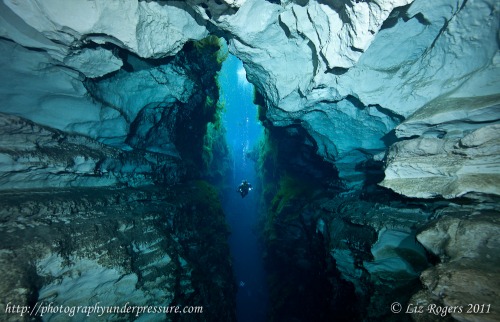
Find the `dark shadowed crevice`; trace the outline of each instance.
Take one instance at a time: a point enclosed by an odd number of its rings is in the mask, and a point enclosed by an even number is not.
[[[325,73],[331,73],[338,76],[342,75],[348,72],[349,70],[348,68],[338,67],[334,67],[325,70]]]
[[[290,30],[286,24],[282,21],[281,17],[279,17],[278,22],[279,25],[283,30],[287,38],[291,38],[291,34]]]

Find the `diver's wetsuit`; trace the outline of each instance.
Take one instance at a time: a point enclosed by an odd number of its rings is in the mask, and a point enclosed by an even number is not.
[[[243,199],[244,198],[252,188],[251,184],[249,184],[245,179],[240,185],[238,188],[237,193],[238,191],[241,195]]]

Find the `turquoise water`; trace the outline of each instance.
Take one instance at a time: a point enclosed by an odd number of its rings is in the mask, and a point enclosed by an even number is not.
[[[266,280],[262,257],[262,250],[259,245],[257,236],[254,231],[258,218],[258,198],[260,194],[254,162],[247,155],[263,135],[263,128],[257,119],[257,108],[253,103],[253,86],[247,82],[242,63],[235,57],[230,54],[224,62],[219,75],[219,81],[221,88],[221,97],[225,102],[226,109],[223,118],[226,131],[226,139],[233,158],[233,170],[232,178],[228,178],[229,185],[234,188],[227,191],[223,197],[223,206],[232,233],[229,241],[232,253],[234,270],[239,287],[237,297],[237,314],[239,322],[253,321],[251,322],[265,321],[267,300]],[[254,189],[243,199],[235,190],[244,178],[252,184]]]

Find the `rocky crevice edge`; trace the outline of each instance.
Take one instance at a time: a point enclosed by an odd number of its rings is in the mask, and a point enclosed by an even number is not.
[[[500,296],[497,291],[500,278],[496,268],[500,263],[496,250],[499,242],[498,210],[494,202],[472,203],[466,200],[422,202],[417,199],[401,198],[382,189],[373,187],[362,192],[349,191],[343,193],[313,184],[303,190],[289,185],[287,194],[282,188],[273,200],[264,219],[264,238],[266,245],[266,263],[270,273],[271,321],[279,321],[284,316],[307,322],[311,317],[319,321],[337,320],[342,321],[364,320],[405,321],[441,321],[444,316],[426,310],[432,304],[438,307],[463,306],[462,314],[445,314],[446,318],[462,321],[496,321]],[[405,312],[410,304],[426,308],[424,314],[394,314],[390,309],[393,302],[400,302]],[[491,304],[490,314],[466,314],[468,304]]]
[[[365,163],[365,168],[371,172],[372,181],[364,184],[362,188],[354,188],[342,185],[343,180],[337,177],[333,168],[314,154],[314,147],[306,144],[309,139],[299,127],[269,128],[269,142],[259,150],[259,171],[262,175],[263,207],[262,227],[267,267],[270,277],[271,321],[280,321],[283,317],[305,321],[312,319],[320,321],[337,320],[437,321],[443,319],[442,315],[425,310],[422,314],[394,314],[391,310],[391,303],[399,302],[405,311],[409,307],[434,305],[439,308],[463,305],[463,314],[447,312],[445,318],[463,321],[492,321],[498,318],[495,314],[466,314],[468,303],[491,304],[490,311],[500,300],[496,287],[499,279],[496,268],[500,263],[495,250],[499,242],[498,199],[491,195],[477,194],[451,200],[440,198],[428,200],[404,197],[377,185],[377,178],[383,178],[383,162]],[[489,140],[486,134],[484,141],[486,146]]]

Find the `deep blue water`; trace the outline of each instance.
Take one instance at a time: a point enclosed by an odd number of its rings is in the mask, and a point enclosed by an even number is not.
[[[239,322],[253,321],[251,322],[265,321],[267,298],[266,279],[262,257],[262,250],[259,245],[257,236],[254,232],[258,219],[258,198],[260,194],[254,162],[247,157],[247,152],[252,150],[263,134],[263,128],[257,119],[257,108],[253,103],[253,86],[247,82],[242,63],[235,57],[230,54],[223,64],[219,76],[219,81],[221,88],[221,98],[225,100],[226,109],[223,118],[227,134],[226,139],[233,158],[233,176],[227,180],[234,189],[230,189],[223,196],[222,201],[227,220],[231,228],[231,236],[229,241],[233,259],[233,265],[238,284],[240,284],[237,295],[237,314]],[[254,189],[243,199],[236,191],[238,186],[244,178],[252,184]]]

